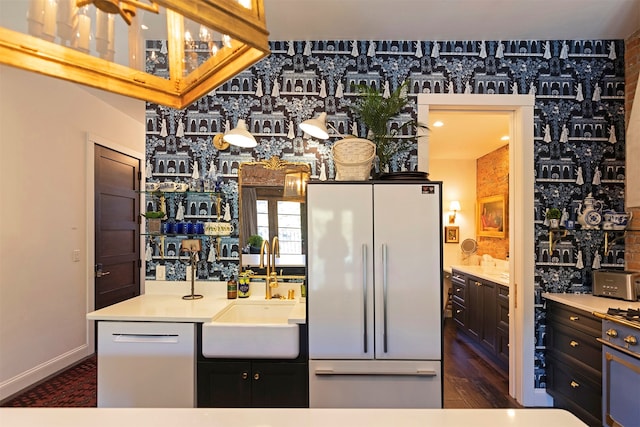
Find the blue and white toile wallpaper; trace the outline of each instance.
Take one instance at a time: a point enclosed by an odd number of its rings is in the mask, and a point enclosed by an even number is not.
[[[271,41],[271,55],[182,111],[153,104],[147,104],[146,169],[147,182],[191,182],[193,177],[213,180],[222,194],[223,216],[238,230],[238,196],[237,175],[239,163],[277,157],[290,161],[309,162],[314,180],[322,173],[332,180],[335,169],[329,152],[336,137],[325,142],[305,137],[297,124],[326,110],[330,122],[342,133],[365,135],[365,130],[353,118],[348,107],[354,100],[353,84],[367,83],[383,90],[392,90],[408,78],[411,103],[400,121],[416,117],[415,93],[535,94],[535,238],[530,243],[536,247],[536,387],[545,387],[545,314],[540,292],[590,292],[592,268],[624,268],[624,241],[619,241],[604,254],[604,231],[575,228],[550,251],[544,213],[552,205],[566,208],[564,219],[574,220],[584,198],[591,194],[608,209],[624,211],[625,144],[624,101],[624,40],[400,41]],[[238,273],[239,238],[236,232],[218,242],[205,241],[198,266],[199,280],[224,280]],[[146,278],[153,281],[157,264],[165,266],[167,280],[185,280],[186,268],[174,255],[179,241],[166,237],[161,258],[159,246],[149,245],[146,251]],[[183,215],[186,221],[205,221],[215,217],[214,201],[206,195],[175,195],[167,200],[170,216]],[[217,150],[212,143],[213,136],[235,126],[238,119],[245,119],[258,144],[257,148]],[[164,53],[167,45],[160,40],[147,43],[147,71],[166,76]],[[393,170],[415,170],[417,163],[416,151],[395,157]],[[220,258],[214,257],[218,247]]]

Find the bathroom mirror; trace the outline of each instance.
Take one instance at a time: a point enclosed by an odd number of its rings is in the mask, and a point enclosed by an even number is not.
[[[240,222],[239,239],[242,251],[241,258],[242,269],[249,268],[255,270],[259,265],[259,247],[249,245],[250,236],[259,235],[265,240],[272,242],[276,235],[279,241],[280,256],[276,261],[277,269],[293,274],[303,274],[306,263],[306,210],[304,205],[305,199],[306,183],[309,178],[311,169],[309,163],[288,162],[275,157],[263,161],[241,163],[239,170],[239,214]]]

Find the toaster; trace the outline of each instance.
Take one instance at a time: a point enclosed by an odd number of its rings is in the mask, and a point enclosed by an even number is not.
[[[594,296],[602,296],[632,301],[636,301],[640,295],[640,272],[616,270],[595,270],[592,276],[593,290],[592,292]]]

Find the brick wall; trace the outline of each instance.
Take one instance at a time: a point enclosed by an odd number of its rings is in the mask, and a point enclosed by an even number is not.
[[[633,106],[633,102],[640,72],[640,29],[625,41],[625,122],[628,126],[631,111]],[[640,233],[635,232],[633,233],[628,233],[625,242],[625,255],[626,269],[640,271]],[[634,217],[631,223],[631,228],[638,230],[640,227],[640,208],[629,209],[633,212]]]
[[[509,157],[508,144],[478,159],[477,160],[477,197],[480,198],[501,195],[505,195],[505,202],[508,207],[509,181]],[[507,234],[504,238],[478,236],[478,255],[488,254],[495,258],[502,259],[506,259],[509,250],[508,229]],[[508,224],[508,209],[506,209],[505,216],[505,224]]]

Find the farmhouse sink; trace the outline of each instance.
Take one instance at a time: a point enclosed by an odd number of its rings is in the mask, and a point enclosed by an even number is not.
[[[203,324],[202,333],[202,352],[205,357],[244,358],[272,358],[293,359],[299,355],[299,329],[297,324],[289,324],[288,319],[295,302],[277,301],[244,303],[237,302],[232,304],[214,317],[211,322]]]

